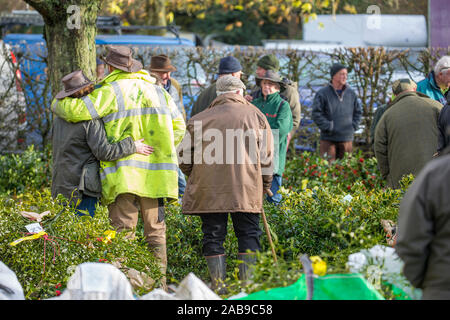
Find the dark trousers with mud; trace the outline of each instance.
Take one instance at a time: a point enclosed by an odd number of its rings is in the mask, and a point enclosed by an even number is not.
[[[227,233],[228,217],[228,213],[210,213],[210,214],[201,214],[203,237],[203,252],[204,256],[211,256],[223,254],[225,251],[223,246]],[[262,232],[259,226],[260,214],[248,213],[230,213],[235,234],[238,240],[238,249],[239,253],[245,253],[248,249],[254,252],[260,250],[260,237]]]
[[[207,262],[208,268],[212,282],[211,283],[211,288],[221,294],[226,293],[226,287],[224,283],[226,276],[226,259],[225,250],[223,244],[227,235],[228,213],[212,213],[201,215],[203,236],[203,253]],[[231,217],[235,234],[238,240],[238,259],[242,262],[238,265],[239,269],[239,276],[243,283],[247,282],[251,275],[250,266],[255,263],[256,258],[254,252],[261,250],[260,241],[260,237],[262,232],[259,226],[260,215],[251,213],[231,213]]]

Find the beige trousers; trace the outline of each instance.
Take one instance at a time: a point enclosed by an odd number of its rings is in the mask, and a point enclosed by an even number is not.
[[[108,205],[109,215],[112,226],[116,228],[118,232],[129,230],[129,237],[134,238],[135,233],[135,229],[137,225],[139,212],[140,212],[144,225],[144,236],[150,248],[167,244],[166,243],[166,225],[164,219],[164,205],[162,199],[157,199],[142,197],[128,193],[118,195],[113,204]]]

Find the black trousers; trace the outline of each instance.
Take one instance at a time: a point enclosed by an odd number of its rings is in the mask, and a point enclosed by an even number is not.
[[[210,256],[224,254],[225,251],[223,246],[227,233],[228,213],[211,213],[209,214],[201,214],[203,238],[203,252],[204,256]],[[259,226],[260,214],[248,213],[231,213],[232,222],[235,234],[238,240],[238,249],[239,253],[245,253],[248,249],[252,251],[261,251],[260,240],[259,241],[262,232]]]

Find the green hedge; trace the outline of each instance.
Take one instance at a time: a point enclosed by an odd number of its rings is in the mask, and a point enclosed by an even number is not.
[[[132,268],[142,272],[155,281],[155,285],[159,284],[161,276],[154,257],[147,248],[146,242],[141,239],[134,241],[124,238],[124,234],[119,233],[108,244],[104,232],[113,229],[109,222],[107,208],[103,206],[99,207],[94,218],[89,216],[81,217],[76,216],[73,209],[62,207],[59,203],[61,199],[52,200],[49,188],[47,188],[42,191],[34,190],[28,191],[14,197],[0,196],[0,259],[15,272],[22,286],[26,299],[45,299],[55,295],[57,285],[62,284],[62,290],[78,264],[85,262],[118,262],[125,268]],[[13,241],[28,236],[26,226],[34,222],[22,216],[19,211],[30,211],[41,213],[48,210],[52,213],[45,217],[41,224],[49,237],[49,241],[42,238],[23,241],[14,246],[10,245]],[[144,294],[144,288],[136,288],[136,294]]]
[[[32,144],[30,147],[21,154],[16,154],[0,155],[0,194],[18,194],[30,190],[40,189],[44,187],[49,187],[51,182],[51,149],[48,145],[44,151],[37,151]]]
[[[265,211],[278,257],[278,263],[274,263],[267,237],[264,231],[261,239],[262,247],[254,273],[254,283],[244,288],[248,292],[292,284],[299,278],[302,268],[299,258],[302,254],[319,255],[328,264],[328,273],[346,272],[346,264],[349,254],[378,245],[387,245],[380,219],[397,220],[399,202],[414,177],[405,177],[402,190],[394,190],[382,187],[383,183],[379,176],[374,158],[363,158],[359,154],[331,163],[326,162],[314,154],[305,153],[298,157],[288,161],[282,188],[284,199],[279,207],[265,203]],[[51,198],[49,189],[45,186],[42,190],[30,188],[21,194],[0,195],[0,257],[18,276],[28,299],[41,299],[55,295],[55,285],[61,283],[63,287],[74,270],[72,266],[88,261],[107,259],[109,263],[123,257],[125,266],[144,272],[158,282],[160,275],[154,263],[154,259],[147,249],[143,234],[142,220],[138,224],[136,241],[125,240],[119,233],[109,245],[97,240],[110,227],[106,206],[100,206],[94,219],[87,217],[75,217],[72,209],[62,209],[57,200]],[[177,202],[166,207],[168,266],[168,283],[178,283],[191,271],[206,282],[210,282],[205,260],[202,254],[202,240],[201,221],[198,216],[186,216],[181,213],[181,206]],[[49,236],[65,238],[58,239],[59,251],[53,264],[53,247],[47,242],[45,259],[47,271],[42,275],[44,259],[42,239],[23,242],[12,248],[9,243],[25,235],[25,225],[31,222],[18,214],[21,210],[39,212],[50,210],[51,214],[42,223]],[[226,297],[241,291],[238,279],[237,240],[230,220],[225,245],[227,257],[227,281],[229,285],[229,293]],[[142,295],[150,290],[141,287],[135,292]],[[391,293],[386,288],[385,297],[392,298]],[[335,180],[324,180],[334,176]]]

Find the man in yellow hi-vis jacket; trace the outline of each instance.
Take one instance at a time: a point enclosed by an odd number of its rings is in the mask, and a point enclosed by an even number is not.
[[[110,46],[104,60],[111,72],[99,83],[100,87],[81,99],[66,98],[52,103],[52,109],[55,114],[67,121],[74,122],[102,118],[108,138],[110,142],[121,141],[125,135],[137,140],[143,138],[145,143],[154,147],[154,152],[149,156],[134,154],[116,161],[100,162],[100,174],[102,182],[102,200],[108,207],[111,223],[119,231],[128,231],[133,238],[140,208],[143,219],[145,236],[150,248],[161,261],[163,271],[165,274],[167,264],[166,247],[166,226],[164,220],[164,198],[178,199],[178,163],[176,147],[184,137],[186,126],[182,115],[168,92],[155,84],[155,80],[147,71],[143,70],[140,62],[132,58],[131,48],[120,46]]]

